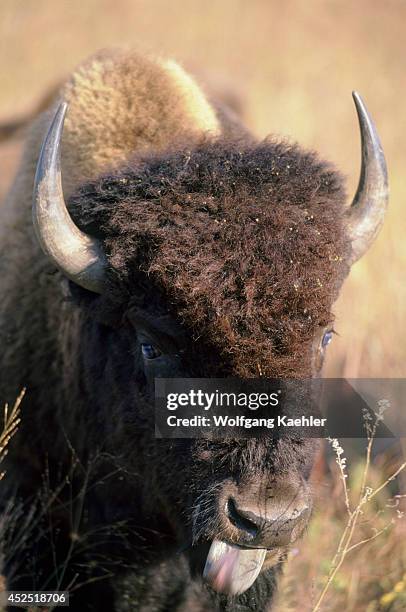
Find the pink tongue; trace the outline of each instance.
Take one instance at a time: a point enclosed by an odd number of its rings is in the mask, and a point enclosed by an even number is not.
[[[203,574],[204,578],[216,591],[232,595],[236,595],[242,593],[250,587],[256,579],[261,570],[266,553],[266,549],[243,549],[218,540],[214,540],[209,551]]]

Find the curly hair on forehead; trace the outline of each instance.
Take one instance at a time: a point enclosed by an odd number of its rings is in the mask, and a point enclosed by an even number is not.
[[[317,328],[332,321],[331,306],[348,271],[349,244],[344,229],[345,196],[341,177],[332,166],[294,144],[268,139],[258,144],[220,140],[204,141],[193,148],[135,161],[118,174],[104,176],[84,186],[71,196],[69,208],[76,223],[85,231],[103,237],[113,275],[132,292],[145,275],[166,294],[177,314],[198,336],[202,335],[230,361],[236,374],[247,376],[262,374],[270,376],[306,376],[310,374],[309,349]]]

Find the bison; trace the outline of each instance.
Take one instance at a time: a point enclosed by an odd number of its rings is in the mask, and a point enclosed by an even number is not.
[[[259,142],[223,104],[212,101],[177,63],[129,52],[103,51],[80,66],[61,88],[49,108],[33,121],[17,176],[2,209],[0,334],[1,338],[0,400],[10,402],[26,387],[21,426],[10,447],[2,490],[4,570],[10,590],[69,589],[72,611],[148,611],[265,610],[271,606],[277,578],[291,544],[303,533],[311,512],[310,475],[317,447],[316,440],[286,436],[243,439],[156,439],[154,435],[154,379],[158,377],[310,378],[319,376],[326,347],[334,333],[332,307],[351,265],[367,251],[383,223],[388,191],[385,160],[375,127],[359,94],[353,93],[362,137],[362,166],[358,190],[352,204],[347,207],[342,177],[333,166],[295,144],[271,136]]]

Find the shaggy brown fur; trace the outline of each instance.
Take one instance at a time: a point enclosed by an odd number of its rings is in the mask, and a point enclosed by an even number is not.
[[[182,329],[182,356],[165,356],[155,375],[310,376],[314,370],[314,346],[332,317],[331,308],[348,268],[349,245],[344,230],[344,195],[340,176],[327,164],[297,146],[269,139],[258,143],[225,112],[215,111],[197,85],[178,65],[129,53],[103,52],[80,67],[60,91],[70,104],[62,144],[62,172],[65,196],[77,225],[103,239],[109,262],[107,291],[101,297],[71,285],[67,296],[62,275],[47,261],[34,238],[31,219],[31,196],[37,156],[54,108],[39,117],[29,135],[21,167],[2,212],[0,334],[0,401],[13,401],[23,385],[27,387],[22,424],[8,458],[8,490],[17,494],[25,505],[39,492],[45,470],[55,487],[69,471],[73,452],[79,467],[49,511],[49,524],[58,526],[57,560],[70,550],[72,522],[72,490],[82,492],[90,459],[102,451],[104,464],[98,467],[83,506],[78,533],[90,533],[88,548],[65,575],[67,581],[88,566],[91,584],[97,584],[96,595],[76,594],[74,610],[112,611],[114,585],[97,581],[104,563],[118,563],[111,572],[115,577],[126,567],[136,568],[130,578],[138,603],[147,595],[156,601],[150,610],[160,610],[177,600],[178,609],[187,609],[186,591],[193,602],[210,601],[213,610],[234,609],[225,596],[215,595],[191,575],[191,565],[175,551],[199,534],[205,545],[223,531],[217,496],[229,479],[239,479],[251,493],[258,481],[270,481],[277,497],[279,480],[290,481],[295,490],[308,479],[314,451],[313,441],[230,440],[211,444],[193,440],[164,441],[154,439],[149,375],[154,379],[153,363],[148,374],[140,352],[139,325],[131,322],[141,309],[143,318],[160,325],[169,320],[173,337]],[[265,609],[274,589],[276,569],[266,567],[254,585],[237,599],[241,610]],[[37,587],[53,568],[46,531],[38,527],[33,547],[12,561],[26,567],[26,559],[34,559],[43,572],[31,578]],[[130,525],[120,540],[105,541],[97,534],[109,532],[112,525]],[[103,564],[94,566],[94,549],[103,554]],[[155,594],[154,586],[163,583],[168,590]],[[119,468],[122,479],[107,476]],[[167,577],[167,566],[174,567],[174,578]]]
[[[252,145],[221,140],[201,142],[197,147],[139,161],[117,174],[87,185],[71,198],[71,211],[77,223],[86,231],[104,237],[115,280],[131,293],[144,274],[158,287],[163,288],[174,310],[196,337],[202,336],[221,353],[234,375],[256,377],[311,376],[311,354],[313,340],[318,330],[333,321],[331,308],[348,268],[346,258],[349,252],[343,228],[344,197],[340,178],[334,170],[311,153],[304,153],[296,146],[270,140]]]
[[[125,165],[136,151],[158,151],[181,142],[191,143],[204,135],[244,133],[244,129],[224,116],[218,117],[198,86],[176,63],[143,56],[131,51],[110,50],[100,52],[82,64],[62,87],[59,96],[70,103],[63,136],[62,169],[64,192],[67,198],[74,188],[106,171]],[[4,348],[2,358],[12,376],[5,376],[10,390],[6,395],[10,400],[18,394],[18,389],[27,382],[29,375],[20,365],[26,362],[26,355],[35,353],[39,362],[52,345],[55,356],[60,354],[60,346],[54,346],[54,340],[45,336],[44,329],[49,329],[52,334],[68,327],[74,338],[78,333],[75,315],[67,316],[65,304],[57,283],[38,282],[38,278],[47,279],[54,269],[43,255],[33,233],[31,214],[32,192],[36,165],[42,141],[55,110],[55,104],[34,122],[28,134],[22,160],[13,185],[1,208],[0,239],[0,271],[2,298],[0,305],[0,340]],[[24,292],[16,279],[24,279]]]

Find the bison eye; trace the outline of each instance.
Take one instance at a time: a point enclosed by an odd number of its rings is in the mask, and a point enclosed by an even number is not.
[[[334,332],[333,330],[329,330],[325,332],[322,338],[321,345],[321,346],[323,349],[327,347],[330,343],[333,337]]]
[[[151,344],[146,343],[142,343],[141,346],[142,353],[143,357],[150,360],[159,357],[161,354],[161,352]]]

